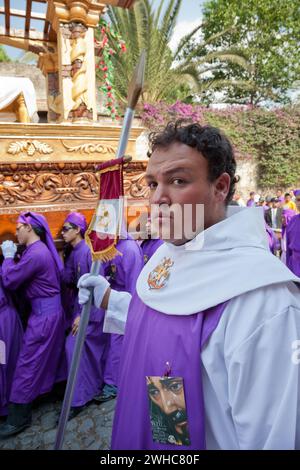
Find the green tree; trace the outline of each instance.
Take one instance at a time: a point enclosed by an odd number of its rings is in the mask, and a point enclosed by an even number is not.
[[[2,46],[0,44],[0,62],[10,62],[10,58],[9,57],[6,53]]]
[[[235,47],[243,48],[245,56],[253,66],[251,71],[237,67],[233,64],[228,64],[226,68],[214,72],[213,77],[221,81],[230,79],[237,80],[246,80],[250,86],[245,88],[228,86],[223,81],[222,90],[226,92],[227,101],[238,103],[246,103],[257,104],[267,100],[280,103],[289,102],[289,90],[299,75],[300,65],[300,4],[299,0],[208,0],[204,6],[204,30],[205,39],[227,28],[227,33],[223,35],[215,42],[215,46],[224,47]]]
[[[128,84],[134,67],[143,49],[147,52],[147,60],[145,78],[145,86],[142,98],[144,102],[156,102],[162,100],[170,102],[179,99],[190,103],[196,94],[201,96],[214,87],[216,80],[203,79],[207,72],[217,67],[216,63],[211,64],[218,59],[218,63],[230,62],[247,69],[248,64],[243,55],[239,54],[238,48],[228,48],[215,51],[208,51],[205,56],[200,56],[197,51],[204,47],[220,36],[220,32],[191,50],[183,57],[182,52],[201,27],[201,23],[182,39],[174,52],[170,49],[169,45],[183,0],[177,0],[161,1],[158,7],[154,12],[152,4],[149,0],[139,0],[131,10],[126,10],[109,7],[108,14],[112,27],[125,41],[127,48],[127,54],[113,56],[114,68],[114,88],[119,99],[124,102],[126,100]]]

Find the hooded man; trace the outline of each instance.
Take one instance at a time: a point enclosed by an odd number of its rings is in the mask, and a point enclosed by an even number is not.
[[[84,236],[87,229],[87,223],[84,215],[78,212],[73,212],[68,215],[63,224],[62,233],[63,239],[70,248],[69,255],[66,259],[62,276],[64,284],[75,292],[72,296],[72,316],[70,320],[71,330],[66,340],[66,351],[68,370],[70,370],[75,343],[80,321],[82,307],[78,303],[78,293],[77,284],[80,277],[84,274],[90,272],[92,260],[90,250],[84,239]],[[99,393],[103,385],[104,361],[109,336],[103,333],[104,310],[92,307],[79,369],[76,382],[69,419],[75,417],[93,397]]]
[[[133,297],[126,293],[109,290],[106,281],[98,275],[79,280],[81,303],[88,301],[90,294],[87,287],[94,287],[94,299],[106,309],[106,320],[112,324],[126,325],[123,345],[118,397],[113,429],[112,449],[196,450],[205,449],[300,449],[299,394],[299,369],[294,352],[296,342],[300,333],[300,292],[296,283],[300,281],[269,251],[262,208],[245,209],[227,206],[234,192],[236,164],[230,142],[219,130],[212,127],[171,122],[161,133],[150,136],[151,154],[146,174],[150,192],[150,200],[157,208],[156,219],[161,235],[165,240],[141,271]],[[178,434],[184,435],[184,439],[171,435],[159,416],[152,416],[148,397],[149,392],[176,427]],[[165,399],[161,389],[169,377],[168,393],[181,396],[181,400]],[[204,206],[204,217],[197,220],[197,209]],[[150,381],[157,388],[146,391]],[[177,230],[181,221],[183,230]]]
[[[300,276],[300,214],[296,214],[290,221],[286,229],[286,263],[288,267],[295,275]],[[294,190],[296,208],[300,212],[300,189]]]
[[[57,378],[56,375],[64,345],[64,317],[61,304],[60,285],[60,278],[62,267],[62,263],[57,252],[45,217],[34,212],[21,213],[17,221],[16,229],[18,242],[26,247],[19,261],[15,262],[13,258],[17,249],[15,244],[11,241],[5,241],[1,246],[4,259],[2,267],[2,278],[4,287],[12,291],[21,286],[25,286],[26,296],[31,305],[31,312],[29,317],[15,371],[10,396],[10,403],[7,421],[0,428],[0,437],[7,437],[23,430],[31,424],[31,404],[36,397],[51,390]]]
[[[2,269],[0,266],[0,416],[4,416],[7,415],[7,410],[13,377],[20,349],[22,344],[23,330],[19,316],[9,296],[2,283]]]

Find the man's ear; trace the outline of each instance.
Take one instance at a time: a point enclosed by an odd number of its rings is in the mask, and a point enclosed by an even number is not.
[[[215,193],[217,200],[221,202],[225,202],[225,201],[230,189],[230,177],[228,173],[224,172],[219,176],[215,182]]]

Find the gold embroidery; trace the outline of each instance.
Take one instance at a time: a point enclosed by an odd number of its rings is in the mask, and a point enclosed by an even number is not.
[[[148,284],[151,290],[152,289],[159,289],[164,288],[170,276],[170,268],[173,266],[174,262],[169,258],[164,257],[161,263],[149,273],[148,280]]]

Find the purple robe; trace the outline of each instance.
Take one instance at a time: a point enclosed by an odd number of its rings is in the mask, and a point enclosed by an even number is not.
[[[92,307],[80,364],[79,368],[73,397],[72,406],[82,406],[93,399],[94,396],[99,394],[103,385],[103,371],[107,345],[110,335],[103,333],[104,310]],[[90,250],[83,239],[74,247],[68,260],[67,275],[71,275],[75,286],[80,278],[83,274],[90,272],[92,260]],[[66,340],[66,352],[68,367],[70,371],[71,362],[76,340],[71,331]],[[73,312],[72,323],[77,316],[81,314],[82,308],[78,303],[78,296],[76,295]]]
[[[247,202],[246,206],[248,207],[252,207],[255,206],[255,201],[253,199],[249,199]]]
[[[112,445],[112,450],[166,450],[205,449],[205,419],[201,372],[201,358],[200,351],[217,325],[227,303],[220,305],[202,312],[187,316],[167,315],[146,306],[136,294],[130,304],[123,345],[119,385],[119,392],[113,426]],[[166,363],[171,365],[170,376],[184,378],[185,398],[191,444],[189,446],[181,445],[161,444],[153,441],[149,413],[149,403],[147,393],[146,376],[163,376],[166,372]]]
[[[50,391],[57,379],[56,375],[63,349],[64,341],[64,319],[61,305],[59,273],[54,258],[45,244],[39,240],[27,246],[19,262],[15,263],[13,259],[5,259],[2,268],[4,286],[12,291],[22,285],[26,285],[26,296],[31,305],[31,311],[17,363],[14,375],[10,398],[10,402],[23,404],[30,403],[39,395]]]
[[[106,277],[110,283],[112,289],[119,291],[126,291],[132,294],[135,292],[136,281],[143,267],[143,259],[141,250],[136,241],[132,239],[125,240],[121,239],[117,244],[117,249],[123,256],[118,255],[111,261],[105,264],[104,272]],[[109,340],[104,375],[104,382],[109,385],[118,386],[119,365],[123,340],[123,335],[111,334]]]
[[[290,221],[286,229],[286,245],[287,249],[286,254],[286,263],[288,268],[296,275],[300,278],[300,214],[293,217]]]
[[[0,267],[0,343],[1,341],[0,350],[0,416],[7,415],[7,406],[9,402],[9,398],[15,369],[22,343],[23,333],[21,322],[19,317],[10,299],[2,286],[2,273]]]
[[[163,242],[161,239],[146,239],[140,245],[143,255],[144,264],[146,264],[148,261]]]
[[[62,303],[65,315],[66,323],[65,327],[67,331],[70,329],[74,320],[74,311],[77,300],[78,292],[77,286],[78,278],[76,271],[76,261],[74,261],[74,255],[75,253],[73,249],[69,254],[65,261],[63,270],[61,274],[61,283]]]
[[[275,235],[271,227],[269,227],[269,225],[265,223],[266,230],[268,238],[269,248],[272,253],[275,254],[275,251],[280,249],[280,243],[276,236]]]

